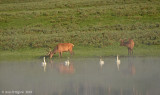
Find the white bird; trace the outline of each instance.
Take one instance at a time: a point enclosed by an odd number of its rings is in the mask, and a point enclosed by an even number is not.
[[[118,56],[117,54],[117,58],[116,62],[118,70],[119,70],[120,61],[118,57]]]
[[[101,67],[104,65],[104,60],[103,62],[102,58],[100,58],[100,62],[99,63]]]
[[[69,56],[67,61],[65,61],[65,66],[69,66],[70,65]]]
[[[43,60],[42,65],[43,67],[47,65],[46,60],[45,62],[45,57],[43,58],[44,62]]]
[[[44,60],[42,63],[43,68],[44,66],[44,71],[45,71],[47,63],[46,64],[45,58],[44,56],[43,60]]]

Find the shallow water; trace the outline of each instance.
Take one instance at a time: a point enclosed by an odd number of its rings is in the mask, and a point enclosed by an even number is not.
[[[21,61],[0,61],[0,95],[57,95],[160,95],[160,58],[156,57],[120,57],[121,63],[119,66],[119,69],[117,68],[116,59],[115,57],[106,57],[108,58],[103,58],[104,62],[104,66],[100,66],[99,62],[99,58],[80,58],[82,59],[74,58],[75,59],[70,58],[70,66],[65,66],[64,63],[67,58],[52,60],[46,59],[47,65],[45,69],[41,66],[42,59],[31,60]]]

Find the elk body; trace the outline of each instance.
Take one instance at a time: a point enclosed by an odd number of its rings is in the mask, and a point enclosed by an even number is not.
[[[123,42],[125,41],[121,39],[120,47],[121,46],[126,46],[128,49],[128,55],[133,55],[133,53],[134,41],[131,39],[130,38],[127,42]]]
[[[48,56],[49,54],[50,58],[52,58],[54,54],[59,53],[59,57],[62,57],[62,53],[65,52],[70,52],[71,56],[73,53],[73,51],[72,50],[74,46],[72,43],[60,43],[57,45],[56,46],[52,52],[50,49]]]

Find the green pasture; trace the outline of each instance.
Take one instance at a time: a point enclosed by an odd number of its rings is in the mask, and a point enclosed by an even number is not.
[[[159,56],[160,54],[160,4],[160,0],[64,0],[4,0],[0,0],[0,55],[1,59],[8,57],[31,57],[29,58],[44,56],[47,51],[46,51],[49,47],[54,48],[56,44],[69,42],[75,45],[74,49],[75,53],[74,57],[83,57],[106,56],[114,56],[118,54],[122,56],[127,56],[127,47],[119,47],[119,39],[125,39],[132,38],[135,42],[134,52],[134,56]],[[63,56],[69,56],[67,52]]]

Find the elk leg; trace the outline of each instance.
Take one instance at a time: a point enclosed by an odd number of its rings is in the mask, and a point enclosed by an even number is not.
[[[72,48],[71,47],[68,51],[69,51],[72,56],[73,54]]]
[[[131,50],[132,49],[128,48],[128,55],[131,55]]]
[[[59,59],[61,55],[61,52],[59,52]]]
[[[131,49],[129,49],[130,54],[131,56]]]
[[[73,55],[72,51],[69,50],[70,54]]]
[[[61,58],[62,56],[62,51],[61,53]]]
[[[72,50],[72,55],[74,55],[74,52]]]
[[[130,55],[132,55],[132,49],[130,49]]]

